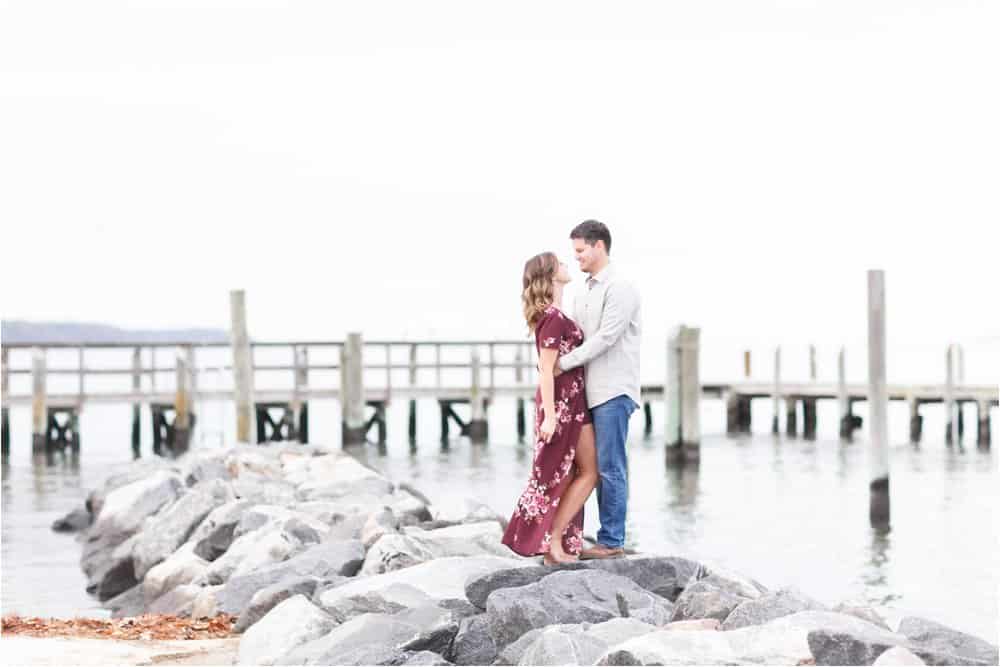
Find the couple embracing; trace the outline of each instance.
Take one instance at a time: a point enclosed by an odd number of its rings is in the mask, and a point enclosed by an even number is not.
[[[524,268],[522,300],[527,327],[534,333],[539,362],[539,386],[535,396],[535,442],[531,478],[519,499],[501,542],[523,556],[544,555],[544,564],[551,565],[583,559],[621,557],[624,553],[628,484],[626,444],[629,418],[640,404],[639,355],[641,328],[639,292],[619,274],[610,259],[611,235],[605,224],[590,219],[574,228],[570,235],[576,260],[587,277],[585,289],[576,297],[572,317],[562,310],[563,289],[571,280],[566,266],[551,252],[530,258]],[[596,487],[601,530],[597,533],[597,545],[583,549],[584,503]]]

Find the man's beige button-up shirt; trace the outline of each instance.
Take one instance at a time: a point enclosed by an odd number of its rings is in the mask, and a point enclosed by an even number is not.
[[[588,407],[592,408],[620,395],[626,395],[641,406],[639,371],[641,328],[640,298],[637,290],[632,283],[619,276],[610,262],[605,268],[587,280],[587,289],[576,297],[572,316],[584,332],[584,342],[578,348],[560,357],[559,366],[564,372],[580,365],[585,365],[586,394]]]

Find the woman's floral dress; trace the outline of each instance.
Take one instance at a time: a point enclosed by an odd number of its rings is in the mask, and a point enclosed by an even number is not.
[[[517,553],[528,557],[549,552],[552,524],[562,495],[574,477],[576,448],[583,425],[591,423],[591,417],[586,404],[584,385],[584,372],[582,366],[560,374],[554,381],[554,398],[556,417],[555,431],[547,443],[540,437],[540,427],[544,418],[540,386],[536,392],[535,399],[534,455],[532,472],[527,487],[518,500],[502,542]],[[583,333],[575,323],[553,305],[545,310],[536,330],[536,349],[557,349],[562,356],[583,343]],[[572,519],[561,537],[564,551],[576,556],[581,552],[584,511],[582,507]]]

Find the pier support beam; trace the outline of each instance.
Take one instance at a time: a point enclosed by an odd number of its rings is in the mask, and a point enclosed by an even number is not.
[[[46,386],[46,359],[44,349],[35,347],[32,350],[32,453],[45,453],[47,446],[48,416]]]
[[[813,398],[802,398],[803,414],[803,439],[812,440],[816,439],[817,423],[817,399]]]
[[[412,449],[415,447],[417,439],[417,404],[416,399],[410,399],[408,406],[408,439]],[[409,351],[409,372],[408,377],[410,388],[417,387],[417,376],[418,350],[417,345],[411,344]]]
[[[853,438],[853,432],[857,426],[856,421],[853,415],[853,403],[849,397],[846,383],[845,352],[842,346],[838,354],[838,396],[839,418],[839,431],[841,440],[850,442]]]
[[[308,387],[308,348],[304,346],[293,346],[294,380],[293,398],[290,406],[292,423],[294,426],[293,435],[298,442],[304,444],[309,442],[308,421],[308,402],[305,397]]]
[[[0,404],[3,404],[0,408],[0,457],[5,463],[9,457],[10,445],[9,412],[7,407],[9,391],[8,350],[0,345]]]
[[[666,462],[668,466],[697,465],[700,460],[700,418],[699,413],[701,390],[699,371],[699,328],[680,325],[671,332],[667,346],[667,376],[665,386],[666,418]]]
[[[486,416],[486,403],[481,384],[481,361],[478,349],[473,349],[471,356],[471,386],[470,403],[471,415],[467,427],[468,435],[472,443],[481,444],[486,443],[488,439],[488,422]]]
[[[776,434],[780,433],[780,413],[781,391],[781,351],[779,345],[774,352],[774,365],[773,388],[772,392],[773,402],[772,434]]]
[[[650,402],[644,400],[644,437],[648,438],[652,435],[653,425],[651,406]]]
[[[131,437],[131,445],[133,458],[138,459],[141,455],[141,403],[137,397],[142,393],[142,367],[141,348],[137,347],[133,349],[132,358],[132,391],[135,397],[132,404]]]
[[[752,431],[751,424],[751,398],[731,392],[726,397],[727,423],[727,434],[732,435],[742,433],[749,433]]]
[[[189,450],[193,427],[192,401],[193,349],[190,345],[176,349],[176,386],[174,406],[175,415],[173,426],[174,433],[173,452],[175,456],[181,455]]]
[[[923,419],[919,412],[920,408],[920,401],[911,395],[906,399],[909,407],[910,421],[910,443],[915,444],[920,443],[922,436],[922,427]]]
[[[797,434],[797,409],[799,398],[795,396],[786,396],[785,400],[786,420],[786,435],[790,437],[795,437]]]
[[[254,398],[253,353],[249,340],[246,316],[245,294],[243,290],[232,290],[230,294],[231,320],[230,336],[233,361],[234,395],[236,411],[236,439],[238,443],[254,444],[256,435],[252,425],[254,421]]]
[[[981,400],[977,402],[977,419],[978,423],[977,434],[977,447],[984,450],[989,450],[991,446],[990,411],[990,402]]]
[[[526,432],[525,401],[521,395],[516,400],[516,425],[519,444],[525,441]],[[515,383],[519,388],[523,383],[523,377],[524,371],[523,366],[524,362],[523,347],[518,344],[515,354]]]
[[[871,526],[880,531],[889,530],[890,514],[888,435],[888,396],[886,382],[886,342],[885,319],[886,313],[884,271],[871,269],[868,273],[868,394],[870,414],[870,506],[869,517]]]
[[[361,333],[354,332],[348,334],[341,351],[340,373],[341,377],[342,435],[342,445],[352,445],[364,443],[366,431],[364,386],[363,385],[363,345]]]
[[[949,345],[946,352],[946,370],[945,391],[943,399],[945,411],[945,441],[947,446],[954,444],[955,436],[957,432],[956,403],[954,399],[955,373],[955,345]]]

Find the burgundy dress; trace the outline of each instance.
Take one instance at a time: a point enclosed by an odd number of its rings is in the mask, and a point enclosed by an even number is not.
[[[583,425],[591,423],[591,416],[586,404],[583,366],[558,375],[554,381],[554,400],[556,416],[555,432],[547,443],[540,436],[540,427],[544,417],[540,386],[535,395],[534,459],[532,473],[526,489],[520,496],[502,541],[516,553],[526,556],[548,553],[550,545],[552,525],[561,497],[574,477],[576,448]],[[583,333],[575,323],[553,305],[545,310],[536,330],[536,347],[539,351],[544,348],[557,349],[560,355],[570,352],[583,342]],[[572,519],[561,537],[564,551],[576,556],[581,552],[584,512],[582,507]]]

